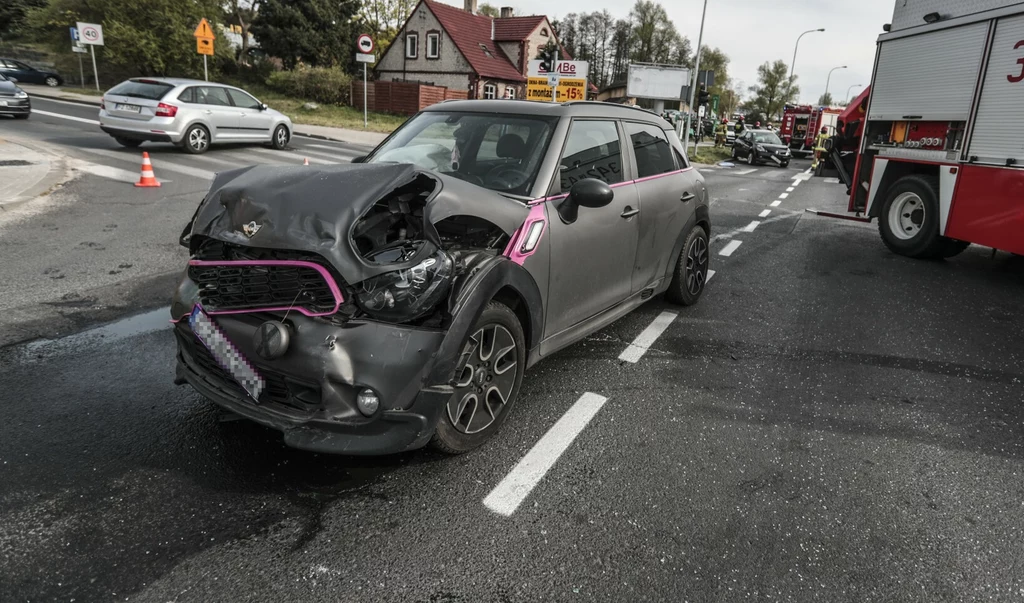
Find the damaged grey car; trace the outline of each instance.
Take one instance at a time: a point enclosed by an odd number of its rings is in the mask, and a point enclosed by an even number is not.
[[[537,362],[605,326],[659,294],[681,305],[695,304],[703,292],[708,272],[709,198],[702,175],[688,164],[682,145],[669,124],[652,113],[635,108],[584,102],[558,104],[521,101],[448,101],[419,112],[359,163],[329,166],[256,166],[220,173],[180,237],[191,256],[170,308],[178,345],[176,383],[188,384],[224,409],[280,431],[288,445],[314,451],[349,454],[387,454],[431,445],[450,454],[471,451],[496,433],[515,405],[526,370]]]

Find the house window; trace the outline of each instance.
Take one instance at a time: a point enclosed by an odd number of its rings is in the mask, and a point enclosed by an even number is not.
[[[549,35],[547,28],[543,28],[542,30],[541,28],[540,35],[543,37],[548,37]]]
[[[440,33],[427,33],[426,58],[429,59],[439,59],[440,37]]]
[[[406,33],[406,58],[415,59],[418,57],[418,35],[414,33]]]
[[[514,87],[510,86],[506,86],[504,94],[504,99],[516,99],[516,92]]]
[[[497,85],[488,83],[484,85],[483,91],[483,95],[484,99],[495,99],[497,95]]]

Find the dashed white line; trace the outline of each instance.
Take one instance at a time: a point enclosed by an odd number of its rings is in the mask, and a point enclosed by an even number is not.
[[[32,108],[31,113],[70,120],[85,123],[96,125],[99,125],[100,121],[96,120],[88,119],[40,110]]]
[[[763,218],[768,216],[771,212],[771,209],[766,209],[761,212],[760,211],[759,217]]]
[[[716,271],[714,270],[709,269],[706,276],[705,283],[709,282],[716,273]]]
[[[803,180],[798,178],[794,178],[792,184],[794,188],[800,184]]]
[[[779,199],[784,199],[788,198],[789,194],[787,193],[782,193],[779,195]]]
[[[742,232],[752,232],[760,225],[760,221],[751,221],[747,226],[742,229]]]
[[[668,327],[678,314],[671,312],[662,312],[646,329],[637,336],[634,340],[619,356],[619,360],[635,363],[639,361],[645,353],[657,339]]]
[[[772,207],[778,207],[781,203],[780,199],[775,201],[774,201],[769,205]]]
[[[608,400],[604,397],[587,391],[578,400],[533,447],[502,481],[487,495],[483,502],[486,507],[496,513],[507,517],[511,516],[587,425]]]
[[[727,257],[732,255],[740,246],[743,242],[740,240],[732,239],[721,251],[720,249],[719,255]]]
[[[210,171],[169,162],[161,158],[154,162],[154,171],[158,174],[162,171],[170,171],[208,180],[212,180],[216,174]],[[135,158],[133,153],[119,152],[88,147],[76,147],[77,150],[99,155],[127,162],[131,162],[141,160]],[[141,158],[141,152],[138,157]]]
[[[736,172],[735,171],[735,175],[745,175],[753,173],[757,171],[757,169],[746,169],[748,170],[744,170]]]
[[[786,189],[787,194],[788,193],[790,193],[794,191],[795,190],[795,186],[791,186]]]

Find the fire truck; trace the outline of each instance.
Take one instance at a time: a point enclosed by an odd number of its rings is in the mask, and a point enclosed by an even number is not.
[[[848,214],[814,213],[867,222],[877,218],[882,241],[895,253],[918,258],[952,257],[972,243],[1024,255],[1024,3],[1020,0],[897,0],[892,20],[878,39],[872,84],[839,115],[838,133],[827,141],[829,165],[849,190]]]
[[[834,132],[838,116],[842,110],[825,107],[816,107],[809,105],[799,105],[795,106],[785,105],[779,135],[782,141],[792,149],[794,155],[804,157],[813,152],[816,136],[822,127],[828,127],[830,134]]]

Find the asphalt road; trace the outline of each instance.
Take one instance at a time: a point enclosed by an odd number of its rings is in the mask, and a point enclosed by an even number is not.
[[[872,226],[813,217],[803,209],[842,206],[843,187],[801,175],[805,161],[790,168],[720,168],[706,172],[713,199],[713,277],[700,304],[681,310],[656,298],[634,313],[538,365],[526,377],[517,408],[498,437],[474,453],[451,458],[424,451],[375,460],[306,454],[283,447],[277,433],[243,421],[228,421],[189,388],[172,386],[174,349],[163,308],[97,330],[0,349],[0,484],[0,601],[732,601],[1018,601],[1024,596],[1022,426],[1024,261],[974,248],[947,262],[922,262],[891,255]],[[493,513],[483,501],[586,391],[608,400],[524,501],[509,516]],[[619,360],[620,353],[665,312],[678,313],[635,363]]]

